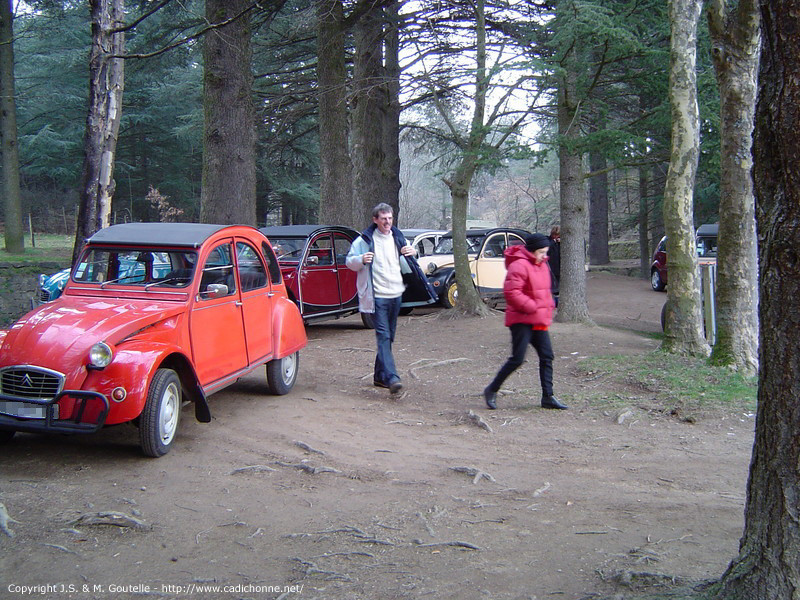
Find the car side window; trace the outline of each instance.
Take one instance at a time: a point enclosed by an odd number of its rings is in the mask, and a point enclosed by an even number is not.
[[[426,237],[415,242],[414,246],[417,250],[419,256],[425,256],[429,255],[433,253],[435,239],[430,237]]]
[[[509,247],[520,245],[524,245],[525,244],[524,240],[520,237],[514,234],[509,234],[508,244],[508,248]]]
[[[257,251],[251,246],[243,242],[237,242],[236,247],[239,278],[242,291],[245,292],[265,287],[267,284],[267,277],[266,270],[261,260]]]
[[[505,247],[505,235],[501,233],[491,236],[487,241],[484,251],[484,257],[495,258],[502,257]]]
[[[334,265],[332,251],[330,235],[324,235],[313,240],[309,247],[308,254],[306,258],[306,265]]]
[[[262,243],[262,248],[263,254],[267,262],[267,266],[269,271],[271,283],[276,284],[281,283],[281,273],[277,258],[272,248],[266,243]]]
[[[223,243],[212,250],[207,259],[202,271],[202,276],[199,291],[200,298],[204,300],[232,295],[236,292],[236,286],[234,274],[234,268],[230,243]]]
[[[351,245],[351,240],[347,237],[341,234],[334,234],[334,247],[336,262],[337,265],[345,265],[347,255]]]

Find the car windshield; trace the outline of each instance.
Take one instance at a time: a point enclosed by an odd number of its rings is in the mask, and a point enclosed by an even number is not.
[[[185,288],[191,283],[197,254],[191,252],[157,249],[105,248],[89,248],[84,253],[73,274],[74,282],[99,284],[102,288],[109,284],[144,286],[163,286],[175,288]]]
[[[270,238],[270,242],[279,261],[284,262],[299,262],[302,255],[305,244],[306,238]]]
[[[433,254],[453,254],[453,237],[442,237],[433,252]],[[477,254],[484,236],[467,236],[467,250],[468,254]]]

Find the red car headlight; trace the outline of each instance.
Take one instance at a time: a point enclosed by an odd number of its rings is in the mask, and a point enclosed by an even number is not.
[[[113,359],[113,350],[106,342],[97,342],[89,349],[89,364],[96,368],[104,368],[110,364]]]

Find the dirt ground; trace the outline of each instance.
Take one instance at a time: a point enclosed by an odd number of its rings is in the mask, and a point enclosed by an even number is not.
[[[186,410],[173,450],[161,459],[141,458],[133,425],[114,427],[89,437],[19,435],[0,451],[0,493],[14,538],[0,532],[0,597],[96,598],[389,599],[583,599],[628,590],[640,580],[633,573],[650,573],[649,582],[660,585],[719,576],[736,552],[743,524],[743,503],[755,417],[737,411],[700,415],[690,424],[650,408],[646,391],[616,386],[576,368],[582,357],[604,354],[634,354],[652,351],[659,342],[639,332],[656,332],[665,295],[653,292],[646,281],[591,271],[588,280],[589,308],[597,327],[555,323],[552,328],[557,396],[571,407],[568,411],[541,410],[535,357],[507,381],[495,412],[486,410],[480,393],[509,352],[509,336],[499,313],[483,319],[443,320],[441,309],[424,309],[401,319],[394,351],[407,388],[397,399],[371,385],[374,333],[362,328],[358,317],[311,326],[297,386],[287,397],[266,396],[263,372],[211,397],[213,423],[198,424]],[[603,387],[630,400],[623,410],[591,406],[585,392]],[[470,419],[470,410],[484,421],[486,428]]]

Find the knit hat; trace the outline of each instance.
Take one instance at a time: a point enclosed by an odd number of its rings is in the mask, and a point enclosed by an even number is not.
[[[525,239],[525,244],[526,248],[529,252],[533,252],[538,249],[548,247],[548,249],[550,245],[550,241],[548,237],[543,234],[539,233],[535,233],[528,235]]]

